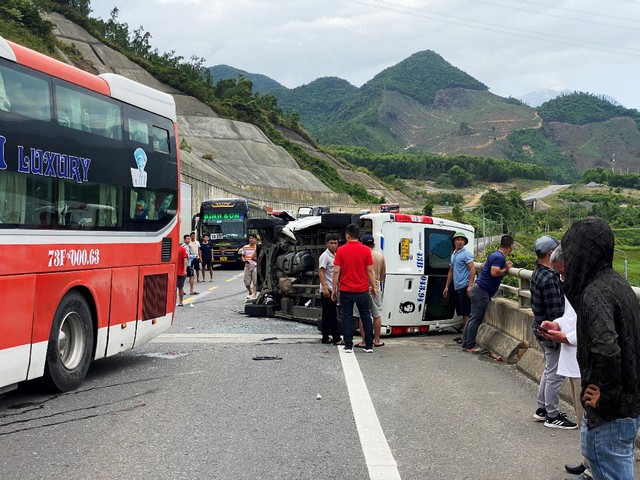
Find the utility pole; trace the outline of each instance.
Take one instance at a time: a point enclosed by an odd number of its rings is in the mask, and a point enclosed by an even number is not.
[[[611,159],[612,157],[612,172],[615,173],[615,153],[613,153]]]

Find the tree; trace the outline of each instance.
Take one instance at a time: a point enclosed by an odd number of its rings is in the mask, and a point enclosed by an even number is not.
[[[464,223],[464,212],[459,204],[455,204],[452,209],[452,215],[454,220],[461,223]]]
[[[74,9],[84,17],[88,17],[92,10],[90,4],[90,0],[53,0],[57,3],[61,5],[66,5]]]
[[[449,178],[453,186],[457,188],[465,187],[471,185],[473,182],[473,177],[468,173],[464,169],[457,165],[455,165],[448,171]]]
[[[427,216],[431,216],[433,215],[434,205],[431,203],[426,203],[423,207],[423,214]]]
[[[472,134],[472,129],[469,125],[468,123],[463,121],[464,122],[460,122],[459,127],[461,136],[462,135],[468,135]]]

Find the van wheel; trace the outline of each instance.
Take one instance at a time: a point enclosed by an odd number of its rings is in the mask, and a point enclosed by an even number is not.
[[[87,374],[91,361],[94,332],[92,317],[88,304],[82,295],[77,292],[70,292],[61,301],[56,311],[51,329],[46,358],[45,375],[45,380],[52,389],[62,392],[66,392],[78,388]]]

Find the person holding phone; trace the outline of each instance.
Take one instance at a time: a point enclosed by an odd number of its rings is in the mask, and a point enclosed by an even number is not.
[[[560,390],[565,377],[557,373],[560,351],[559,344],[544,337],[543,332],[539,330],[543,321],[553,321],[560,317],[564,314],[564,298],[561,287],[559,275],[555,271],[550,261],[551,253],[560,244],[555,238],[545,235],[536,240],[534,247],[537,258],[536,266],[532,274],[530,289],[531,293],[531,307],[534,315],[533,332],[541,346],[544,355],[545,367],[541,377],[537,399],[537,409],[532,416],[538,421],[544,422],[545,427],[560,429],[577,429],[577,424],[569,420],[559,409]]]

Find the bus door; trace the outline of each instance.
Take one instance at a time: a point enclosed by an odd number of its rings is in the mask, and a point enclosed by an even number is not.
[[[455,316],[455,308],[450,294],[446,299],[442,293],[445,287],[448,273],[450,268],[450,260],[453,249],[452,238],[455,232],[449,229],[426,227],[424,231],[425,247],[424,272],[427,277],[427,285],[423,321],[451,319]]]
[[[410,223],[384,222],[382,226],[382,245],[386,266],[382,319],[383,325],[419,325],[421,321],[426,294],[427,278],[424,274],[423,225]]]

